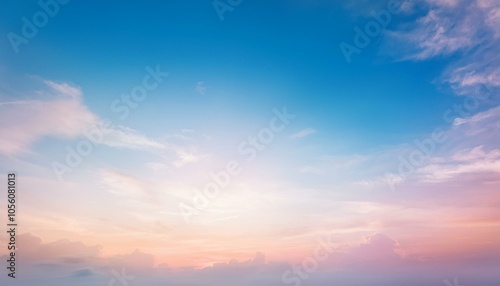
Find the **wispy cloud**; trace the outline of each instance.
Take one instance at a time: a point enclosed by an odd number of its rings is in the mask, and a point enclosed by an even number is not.
[[[310,135],[317,133],[317,131],[315,129],[311,128],[305,128],[307,129],[303,129],[295,133],[290,136],[293,139],[298,139],[303,138]]]
[[[496,21],[490,11],[496,7],[498,8],[498,4],[492,1],[470,0],[437,1],[433,0],[427,0],[427,10],[425,15],[417,19],[413,24],[409,24],[407,28],[395,31],[391,34],[393,39],[413,44],[413,48],[405,51],[409,54],[404,56],[406,58],[420,60],[431,58],[437,56],[445,56],[459,51],[464,52],[468,52],[473,48],[486,42],[491,41],[491,35],[496,28],[489,23]]]
[[[209,87],[207,87],[205,82],[204,81],[201,81],[197,82],[195,90],[202,95],[206,95],[206,93]]]
[[[184,148],[179,148],[175,150],[177,156],[177,160],[174,161],[174,165],[178,168],[190,163],[194,163],[210,157],[211,156],[207,153],[202,153],[192,148],[188,150]]]
[[[444,1],[426,0],[425,14],[412,23],[407,24],[389,33],[388,41],[396,41],[402,47],[407,48],[391,49],[391,53],[405,60],[425,60],[437,57],[444,57],[459,53],[463,56],[449,65],[443,73],[442,82],[450,84],[458,95],[466,95],[472,93],[474,86],[485,85],[489,87],[498,87],[500,83],[500,57],[498,50],[500,43],[500,2],[493,0],[450,0]]]
[[[169,172],[169,168],[167,164],[158,162],[149,162],[144,165],[147,167],[147,168],[155,172],[160,173]]]
[[[464,118],[457,118],[453,121],[453,125],[457,127],[461,125],[468,125],[469,130],[471,126],[479,127],[478,124],[483,124],[487,123],[489,125],[493,124],[496,120],[500,119],[500,105],[499,107],[495,107],[490,109],[486,111],[475,114],[472,116]]]
[[[435,151],[427,156],[415,146],[403,146],[385,151],[386,156],[380,156],[376,159],[369,162],[372,166],[380,165],[385,167],[384,173],[373,178],[356,181],[355,185],[376,187],[385,185],[393,187],[404,182],[412,181],[414,184],[447,181],[455,179],[461,175],[468,175],[472,181],[475,177],[479,182],[486,174],[498,173],[499,155],[498,144],[500,137],[498,131],[500,127],[500,107],[494,107],[485,111],[477,113],[469,117],[455,119],[453,123],[443,134],[447,138],[447,142],[440,144],[435,144]],[[402,174],[398,172],[387,172],[390,165],[382,157],[398,158],[402,154],[408,154],[412,152],[422,152],[424,160],[419,164],[413,164],[414,170],[408,174]],[[397,164],[393,169],[398,170]],[[403,164],[398,160],[399,166]]]
[[[73,98],[80,98],[83,94],[80,88],[75,86],[73,86],[67,83],[58,83],[48,80],[44,80],[44,83],[48,86],[57,91],[61,94],[67,96],[69,96]]]
[[[495,173],[500,175],[500,150],[496,149],[488,152],[484,151],[482,146],[478,146],[472,149],[462,150],[459,151],[450,158],[446,158],[444,163],[436,163],[430,164],[418,170],[419,175],[422,175],[424,182],[439,182],[451,180],[461,175],[487,173]]]
[[[147,149],[151,148],[156,149],[162,149],[167,148],[165,144],[145,136],[132,129],[122,126],[112,127],[114,128],[103,129],[104,139],[102,144],[107,145],[113,147],[118,147],[134,149]]]
[[[147,137],[132,129],[122,126],[108,126],[103,129],[100,117],[89,110],[82,100],[83,94],[80,88],[66,83],[60,83],[47,80],[42,82],[49,88],[40,92],[49,96],[43,99],[30,99],[19,101],[9,101],[0,103],[0,111],[2,118],[0,125],[0,154],[13,155],[29,152],[33,144],[43,137],[50,136],[73,139],[84,136],[85,132],[96,130],[104,134],[101,144],[113,147],[136,149],[165,149],[165,144]]]
[[[25,152],[29,152],[30,147],[40,138],[47,136],[53,136],[67,138],[75,138],[84,130],[97,123],[98,117],[90,111],[87,108],[81,101],[81,92],[79,88],[65,84],[57,84],[51,81],[45,81],[45,84],[50,88],[47,92],[54,94],[54,97],[46,100],[33,99],[11,102],[5,102],[0,105],[0,113],[2,119],[0,123],[0,153],[7,155],[14,155]]]
[[[103,183],[105,190],[113,194],[131,198],[136,199],[146,199],[150,200],[154,193],[149,184],[143,179],[137,177],[133,175],[114,169],[101,169],[100,172],[100,176]]]

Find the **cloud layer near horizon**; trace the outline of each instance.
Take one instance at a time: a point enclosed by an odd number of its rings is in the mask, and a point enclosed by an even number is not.
[[[441,285],[443,280],[458,274],[465,285],[494,285],[496,274],[495,267],[500,266],[498,255],[492,254],[486,264],[476,259],[457,260],[444,262],[438,258],[423,262],[413,257],[404,257],[398,254],[399,244],[385,235],[378,233],[365,238],[364,242],[339,248],[333,247],[327,243],[318,244],[316,248],[328,256],[326,260],[317,261],[318,265],[313,271],[307,272],[308,264],[314,256],[314,251],[302,261],[296,264],[267,261],[264,254],[258,253],[251,259],[244,261],[233,260],[214,264],[208,267],[197,269],[193,268],[173,269],[163,264],[157,264],[153,255],[144,253],[137,249],[130,254],[109,256],[105,257],[101,255],[99,246],[87,246],[81,242],[74,242],[64,239],[52,242],[42,243],[41,239],[30,234],[18,235],[19,254],[17,267],[23,270],[16,279],[16,285],[33,285],[36,280],[37,285],[114,285],[124,281],[132,285],[191,285],[195,286],[238,285],[252,286],[265,285],[305,285],[322,286],[334,283],[357,285],[384,285],[391,283],[410,285]],[[294,277],[299,283],[282,281],[283,274],[288,272],[287,278]],[[301,267],[303,277],[299,274],[291,274],[296,267]],[[0,281],[7,282],[9,278],[2,276]],[[2,260],[9,257],[1,256]],[[425,276],[418,274],[425,272]]]

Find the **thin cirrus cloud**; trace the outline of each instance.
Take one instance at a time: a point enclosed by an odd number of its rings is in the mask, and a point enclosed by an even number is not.
[[[443,146],[445,151],[437,152],[431,156],[428,164],[418,168],[417,172],[426,181],[442,181],[454,179],[461,175],[468,174],[475,174],[480,177],[483,174],[500,174],[500,151],[495,144],[500,139],[497,131],[499,127],[500,108],[496,107],[476,114],[467,118],[457,118],[445,136],[450,138],[448,143]]]
[[[425,14],[412,23],[395,30],[388,32],[387,42],[395,41],[406,49],[393,50],[389,52],[404,60],[413,60],[420,61],[460,53],[464,56],[449,65],[443,73],[441,81],[450,85],[458,95],[467,95],[474,91],[474,87],[481,84],[491,87],[498,87],[500,83],[500,56],[498,52],[498,46],[500,42],[500,2],[493,0],[456,0],[442,1],[428,0],[423,2],[428,5]]]
[[[500,116],[500,107],[495,107],[483,112],[477,113],[472,116],[465,118],[455,118],[452,124],[456,127],[465,124],[469,125],[469,131],[478,130],[477,128],[485,125],[488,126],[494,124]],[[476,128],[470,128],[474,126]],[[481,130],[483,129],[478,129]]]
[[[104,188],[109,192],[115,194],[130,197],[140,198],[145,196],[149,196],[151,192],[144,181],[132,175],[126,174],[117,170],[108,169],[104,169],[100,171],[101,178],[104,184]]]
[[[417,145],[412,144],[390,149],[382,153],[371,157],[367,163],[373,166],[379,165],[384,174],[379,176],[375,179],[365,179],[354,183],[358,185],[385,187],[398,185],[404,182],[411,181],[422,183],[452,181],[463,175],[468,175],[471,179],[475,177],[480,178],[489,174],[498,175],[500,171],[499,165],[500,161],[499,152],[497,145],[500,139],[497,131],[500,127],[499,123],[500,115],[500,108],[495,107],[466,118],[456,118],[448,129],[443,132],[443,137],[448,139],[442,143],[433,143],[432,153],[424,154],[423,161],[417,164],[409,163],[409,154],[416,151],[423,152]],[[384,158],[400,158],[392,168],[387,170],[388,165]],[[405,173],[399,173],[399,167],[405,164],[414,171],[407,173],[406,167],[402,169]],[[428,134],[417,140],[429,142],[432,135]]]
[[[147,137],[130,128],[122,126],[118,126],[110,128],[101,128],[103,135],[104,133],[102,144],[113,147],[119,147],[133,149],[165,149],[166,145],[163,143]]]
[[[391,49],[389,53],[402,60],[427,61],[438,58],[445,58],[459,53],[463,56],[450,61],[439,78],[439,82],[449,86],[458,96],[474,96],[486,92],[491,96],[481,103],[483,110],[467,117],[457,117],[446,131],[447,143],[437,145],[438,150],[430,156],[430,160],[440,161],[417,166],[415,171],[407,176],[391,172],[372,180],[361,180],[357,184],[369,186],[397,185],[412,177],[420,177],[423,181],[436,180],[449,180],[461,174],[475,174],[480,177],[487,172],[498,173],[497,162],[488,156],[496,153],[495,144],[498,139],[498,117],[500,113],[498,107],[488,107],[497,101],[498,86],[500,85],[500,57],[498,53],[500,21],[500,2],[491,0],[427,0],[417,5],[413,5],[410,12],[421,15],[414,21],[400,25],[395,29],[386,32],[386,41],[395,41],[403,49]],[[482,147],[484,158],[476,158],[465,166],[459,166],[453,159],[453,153],[462,152],[466,150],[477,150]],[[396,155],[413,151],[416,147],[412,145],[387,151]]]
[[[305,128],[291,135],[290,134],[290,138],[294,139],[298,139],[306,137],[314,134],[318,132],[315,129],[311,128]]]
[[[500,174],[500,150],[495,149],[488,152],[483,151],[482,145],[475,148],[466,150],[461,150],[451,158],[446,158],[446,163],[442,163],[430,164],[418,170],[419,175],[423,177],[423,182],[439,182],[451,180],[461,175],[470,174],[492,173]]]
[[[197,82],[195,90],[200,94],[202,95],[206,95],[206,93],[209,87],[208,87],[204,81],[201,81]]]
[[[43,82],[48,86],[54,90],[59,92],[60,94],[64,95],[69,96],[76,99],[80,99],[82,95],[82,90],[78,87],[73,86],[67,83],[56,83],[52,81],[48,80],[44,80]]]
[[[490,38],[491,34],[496,35],[498,32],[497,24],[499,19],[497,13],[491,13],[498,4],[496,1],[478,0],[436,1],[428,0],[424,2],[428,5],[426,14],[403,30],[396,30],[389,34],[391,39],[409,43],[413,45],[412,49],[405,51],[407,54],[402,56],[407,59],[423,60],[438,56],[446,56],[459,51],[466,52],[481,44],[488,46],[488,42],[492,42],[497,40],[496,36]]]
[[[179,168],[187,164],[192,163],[198,162],[207,158],[211,156],[209,154],[201,153],[195,150],[186,150],[182,148],[181,149],[177,149],[176,151],[178,158],[177,160],[173,162],[174,166],[178,167]]]

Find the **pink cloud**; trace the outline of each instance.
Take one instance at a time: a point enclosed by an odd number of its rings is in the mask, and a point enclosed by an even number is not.
[[[154,266],[154,255],[144,253],[138,250],[128,254],[103,257],[98,246],[87,246],[83,243],[66,240],[44,243],[38,238],[29,234],[23,234],[18,237],[20,246],[19,253],[23,255],[18,266],[25,274],[19,275],[18,284],[22,286],[33,285],[106,285],[117,279],[126,277],[128,285],[192,285],[197,286],[238,285],[247,286],[282,285],[282,273],[292,266],[286,263],[266,261],[264,254],[258,252],[253,258],[243,261],[232,260],[222,263],[215,263],[211,266],[200,269],[189,268],[172,269],[164,265]],[[400,246],[398,242],[381,233],[377,233],[366,237],[362,244],[345,248],[344,252],[334,252],[324,268],[310,274],[306,285],[325,286],[334,283],[357,285],[387,285],[391,283],[409,285],[438,284],[448,277],[460,275],[460,279],[477,283],[472,285],[494,285],[498,281],[495,268],[487,265],[500,265],[498,258],[484,263],[485,256],[480,256],[470,259],[451,257],[456,261],[434,259],[433,261],[422,262],[409,258],[403,258],[395,252]],[[0,281],[5,283],[5,275],[1,275]]]

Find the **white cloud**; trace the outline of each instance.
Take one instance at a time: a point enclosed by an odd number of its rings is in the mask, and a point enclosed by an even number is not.
[[[500,15],[499,2],[496,0],[478,0],[477,3],[478,6],[486,11],[485,22],[488,26],[488,27],[494,31],[495,31],[495,38],[500,38]]]
[[[489,154],[485,153],[483,146],[481,145],[482,146],[478,146],[471,149],[460,150],[453,155],[452,157],[453,161],[464,162],[474,161],[474,160],[486,158],[487,157],[496,156],[500,155],[498,152],[493,151]]]
[[[50,81],[44,82],[50,87],[52,92],[56,91],[55,99],[43,100],[34,99],[19,101],[0,103],[0,114],[2,120],[0,122],[0,153],[6,155],[15,155],[25,152],[29,152],[29,147],[40,138],[46,136],[55,136],[67,138],[73,138],[77,136],[84,130],[97,123],[97,116],[88,110],[81,100],[81,92],[79,88],[64,84],[57,84]]]
[[[500,148],[499,144],[500,138],[500,105],[475,114],[469,117],[455,119],[452,126],[442,132],[442,138],[446,138],[444,142],[434,142],[432,147],[420,147],[414,143],[395,146],[382,152],[373,154],[369,160],[351,160],[356,168],[354,177],[349,173],[342,173],[341,178],[353,178],[352,186],[374,189],[395,190],[397,185],[401,188],[413,187],[423,182],[440,182],[461,177],[458,175],[467,175],[468,179],[476,178],[478,182],[499,172]],[[322,166],[321,170],[335,170],[335,174],[340,172],[334,166],[347,167],[351,165],[348,161],[344,162],[340,161],[332,166]],[[408,155],[412,153],[422,153],[422,163],[413,163]],[[416,139],[423,144],[428,144],[432,137],[431,133]]]
[[[317,131],[315,129],[311,128],[307,128],[302,130],[301,130],[295,133],[290,136],[293,139],[297,139],[305,137],[316,133]]]
[[[462,129],[473,129],[470,127],[480,127],[481,124],[488,126],[495,127],[495,123],[500,119],[500,106],[489,109],[489,110],[475,114],[472,116],[464,118],[456,118],[453,122],[453,126],[456,127],[462,126]]]
[[[135,149],[160,148],[165,148],[164,144],[140,134],[136,131],[123,126],[108,126],[103,128],[101,120],[85,106],[82,100],[83,94],[80,88],[66,83],[56,83],[45,79],[44,83],[48,89],[37,93],[49,96],[43,99],[30,99],[18,101],[0,102],[0,154],[15,156],[22,153],[29,153],[32,145],[41,138],[48,136],[52,136],[71,139],[84,136],[84,132],[92,132],[98,130],[105,135],[101,144],[110,146]]]
[[[72,97],[73,98],[79,98],[83,95],[81,90],[79,87],[73,86],[67,83],[56,83],[52,81],[46,80],[45,79],[44,83],[53,89],[59,92],[60,94]]]
[[[105,190],[111,193],[122,196],[135,198],[137,199],[152,196],[152,191],[149,187],[147,182],[135,176],[117,170],[111,169],[102,169],[100,172],[100,176],[103,183]]]
[[[399,55],[402,59],[411,60],[425,60],[436,57],[445,57],[457,53],[461,53],[461,57],[450,65],[443,73],[442,81],[451,85],[457,95],[466,95],[474,92],[472,88],[478,85],[485,85],[489,87],[500,87],[500,57],[498,50],[500,43],[500,2],[495,0],[426,0],[428,7],[425,15],[395,31],[387,33],[389,42],[388,46],[393,47],[394,40],[406,48],[392,49],[393,53],[404,53]]]
[[[417,170],[418,174],[422,176],[424,182],[441,182],[453,179],[458,176],[466,174],[489,173],[500,173],[500,150],[497,149],[486,152],[483,150],[483,146],[478,146],[474,148],[465,150],[460,150],[445,161],[447,163],[435,164],[430,164]]]
[[[205,153],[201,153],[193,149],[191,150],[187,150],[183,148],[180,148],[175,151],[178,158],[174,163],[174,165],[178,168],[190,163],[194,163],[200,161],[209,157],[210,155]]]
[[[107,145],[113,147],[120,147],[134,149],[146,149],[150,148],[157,149],[162,149],[166,148],[165,144],[149,138],[145,136],[140,134],[136,131],[132,129],[122,126],[115,127],[103,130],[103,133],[105,133],[104,138],[102,144]]]
[[[201,81],[199,82],[197,82],[195,90],[202,95],[206,95],[206,90],[207,92],[208,88],[205,83],[206,82]]]
[[[323,174],[324,172],[325,171],[321,168],[313,166],[303,166],[299,171],[303,173],[316,174]]]
[[[160,173],[169,172],[169,168],[166,164],[162,163],[154,162],[150,162],[145,164],[146,167],[155,172]]]
[[[427,0],[426,3],[430,5],[426,14],[415,21],[408,30],[397,31],[391,35],[398,39],[410,43],[415,47],[406,58],[421,60],[443,55],[448,55],[458,51],[469,51],[473,48],[488,42],[495,27],[491,26],[490,22],[495,22],[495,14],[491,15],[490,11],[498,8],[498,3],[479,1],[458,0],[446,1]]]

